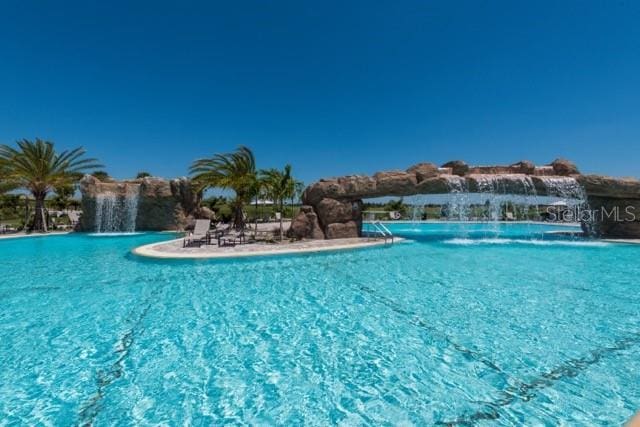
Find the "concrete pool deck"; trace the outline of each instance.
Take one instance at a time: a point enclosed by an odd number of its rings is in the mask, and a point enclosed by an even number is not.
[[[640,245],[640,239],[602,239],[602,241],[612,243],[627,244],[636,245]]]
[[[302,241],[270,244],[266,243],[256,243],[240,245],[233,247],[219,247],[215,245],[203,245],[199,247],[183,247],[183,238],[145,245],[132,249],[134,254],[145,257],[167,259],[225,259],[263,256],[301,254],[348,250],[373,247],[391,246],[391,242],[386,243],[382,240],[373,240],[365,238],[355,238],[324,240],[306,240]],[[394,242],[399,243],[405,239],[395,237]]]

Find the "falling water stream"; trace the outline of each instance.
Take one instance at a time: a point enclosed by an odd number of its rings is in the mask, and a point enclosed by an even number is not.
[[[126,187],[125,194],[116,194],[112,192],[105,192],[101,193],[96,196],[95,228],[96,233],[130,233],[135,232],[136,221],[138,209],[140,186],[133,184]]]
[[[426,204],[439,204],[443,206],[442,212],[446,219],[457,222],[476,221],[488,222],[497,228],[497,223],[504,218],[503,214],[505,207],[513,214],[506,219],[516,219],[515,207],[517,206],[521,217],[530,218],[531,209],[537,213],[539,205],[550,205],[556,203],[564,206],[575,207],[586,207],[586,196],[583,188],[575,179],[568,177],[537,177],[542,187],[539,195],[532,178],[528,175],[512,174],[497,175],[491,174],[473,176],[473,181],[454,176],[447,179],[448,193],[440,195],[418,195],[410,197],[409,202],[412,207],[412,221],[415,225],[422,220]],[[437,202],[432,202],[435,197]]]

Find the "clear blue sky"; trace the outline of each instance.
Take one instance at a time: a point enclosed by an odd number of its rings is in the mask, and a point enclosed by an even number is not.
[[[560,156],[572,159],[585,171],[640,176],[640,1],[365,1],[143,2],[93,1],[71,2],[6,0],[0,11],[0,143],[11,143],[20,138],[47,138],[65,149],[81,145],[106,165],[106,170],[117,178],[129,177],[143,169],[162,176],[185,176],[193,159],[231,150],[241,143],[254,148],[260,167],[280,166],[289,161],[300,179],[308,181],[324,176],[407,167],[418,161],[442,162],[459,158],[475,164],[507,163],[527,158],[539,164]]]

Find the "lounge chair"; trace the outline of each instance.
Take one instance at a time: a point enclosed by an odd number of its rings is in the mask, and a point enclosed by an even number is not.
[[[67,213],[70,223],[71,227],[74,228],[78,225],[80,216],[78,212],[74,211],[70,211]]]
[[[505,219],[508,221],[514,221],[515,219],[514,214],[511,212],[506,212],[505,215]]]
[[[218,245],[220,247],[240,245],[250,243],[256,240],[254,239],[252,240],[250,235],[248,240],[244,230],[241,231],[234,236],[224,237],[221,235],[217,237]]]
[[[14,227],[10,225],[6,224],[0,224],[0,232],[3,234],[13,233],[17,232],[17,229]]]
[[[211,230],[210,234],[214,239],[218,239],[224,236],[229,234],[232,229],[232,225],[231,223],[226,226],[227,227],[221,227],[225,224],[221,222],[217,224],[216,224],[212,230]],[[211,242],[211,238],[208,238],[207,244],[212,244]]]
[[[198,219],[195,224],[193,232],[186,237],[183,242],[183,247],[195,246],[200,247],[202,243],[206,243],[211,223],[210,219]]]

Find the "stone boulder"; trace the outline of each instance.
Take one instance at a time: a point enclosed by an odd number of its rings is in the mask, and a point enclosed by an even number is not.
[[[530,161],[526,160],[521,161],[513,164],[509,166],[513,173],[520,173],[530,175],[534,175],[536,167],[534,163]]]
[[[453,189],[459,189],[463,188],[465,180],[457,175],[444,175],[427,179],[417,184],[416,188],[418,194],[445,194],[449,192]]]
[[[640,181],[633,178],[615,178],[597,175],[583,175],[576,178],[583,187],[587,196],[591,222],[584,223],[583,227],[597,236],[613,238],[640,238]]]
[[[315,205],[321,201],[325,197],[339,199],[348,196],[344,188],[337,179],[322,179],[314,183],[307,187],[303,193],[302,198],[303,203],[309,205]]]
[[[328,198],[324,198],[315,206],[315,210],[318,216],[320,223],[325,227],[329,224],[347,222],[353,219],[360,213],[358,211],[354,212],[353,203],[349,202],[344,202],[334,199]]]
[[[417,179],[415,174],[399,171],[388,171],[384,172],[379,172],[374,175],[374,178],[376,182],[376,195],[403,196],[416,194],[416,189]]]
[[[287,233],[287,237],[298,239],[324,239],[325,236],[320,227],[317,216],[311,206],[302,206],[299,212],[293,220]]]
[[[640,198],[640,180],[633,178],[615,178],[607,176],[595,175],[583,175],[576,178],[578,182],[582,185],[589,196],[598,196],[612,198]]]
[[[505,174],[514,173],[510,166],[478,166],[474,167],[470,167],[465,175],[476,174],[492,174],[490,175],[499,174]]]
[[[589,215],[587,218],[590,221],[583,221],[583,229],[599,237],[631,239],[640,239],[640,193],[634,198],[625,198],[592,196],[588,196]],[[578,218],[584,220],[585,218]]]
[[[550,165],[553,169],[555,175],[562,176],[566,176],[577,175],[580,173],[576,165],[572,162],[568,160],[564,159],[555,159]]]
[[[455,161],[450,161],[446,163],[441,166],[443,168],[449,168],[453,171],[452,172],[454,175],[463,176],[469,171],[469,167],[467,163],[463,161],[459,160],[453,160]]]
[[[198,210],[200,206],[202,196],[202,192],[197,190],[193,185],[190,179],[184,177],[173,179],[170,182],[170,190],[172,195],[178,202],[180,206],[185,212],[186,215],[194,215]]]
[[[186,227],[188,222],[186,216],[176,211],[176,202],[173,198],[169,181],[156,177],[147,177],[142,180],[142,184],[138,206],[138,217],[136,221],[136,229],[145,231],[148,230],[161,230],[166,229],[175,223],[179,222],[182,228]],[[178,221],[175,220],[178,214]]]
[[[344,194],[348,195],[350,199],[358,199],[370,197],[376,194],[376,181],[374,178],[367,176],[354,175],[338,178],[337,180],[341,187]]]
[[[359,237],[360,233],[360,228],[358,224],[354,221],[350,221],[346,223],[335,223],[327,225],[326,234],[326,238],[330,239],[351,238]]]
[[[418,183],[419,183],[427,179],[435,177],[439,175],[439,171],[437,166],[432,163],[419,163],[412,166],[406,170],[406,172],[415,175]]]

